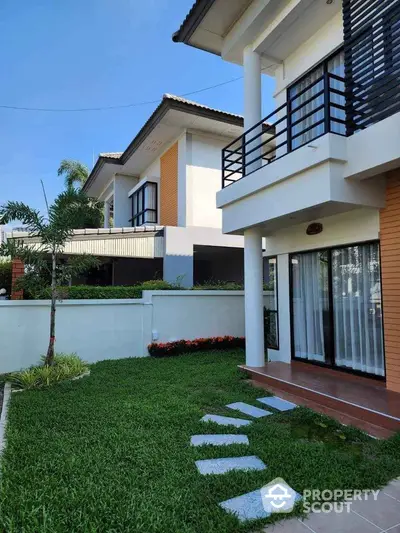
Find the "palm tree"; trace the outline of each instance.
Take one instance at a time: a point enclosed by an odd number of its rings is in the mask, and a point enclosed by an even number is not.
[[[86,165],[78,161],[65,159],[61,161],[58,171],[58,176],[63,176],[64,178],[66,190],[81,189],[88,177],[90,172]],[[83,204],[88,206],[89,217],[80,222],[84,225],[75,228],[75,229],[98,228],[103,226],[103,210],[104,204],[93,198],[88,197],[82,193],[81,200]]]
[[[87,166],[79,161],[63,159],[65,160],[62,160],[58,170],[58,176],[63,176],[65,181],[65,185],[67,189],[73,188],[77,185],[80,189],[87,179],[89,175],[89,170]]]
[[[56,303],[61,297],[60,287],[77,275],[93,267],[98,265],[98,260],[90,255],[71,256],[66,260],[62,257],[66,242],[72,237],[74,229],[84,227],[82,222],[96,216],[96,207],[90,207],[87,202],[87,198],[82,191],[71,187],[59,195],[51,206],[47,208],[47,219],[36,210],[21,202],[10,201],[4,205],[0,206],[0,224],[6,224],[17,220],[21,222],[29,233],[29,238],[24,240],[9,239],[0,246],[0,256],[9,256],[14,259],[19,259],[25,264],[25,273],[16,284],[17,289],[25,289],[31,292],[39,292],[48,288],[49,277],[51,281],[51,288],[50,335],[45,364],[52,365],[54,358]],[[35,236],[35,243],[29,242]]]

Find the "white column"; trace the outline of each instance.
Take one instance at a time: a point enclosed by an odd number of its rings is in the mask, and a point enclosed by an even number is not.
[[[263,297],[263,273],[262,240],[261,235],[257,229],[249,229],[244,232],[245,249],[244,247],[245,275],[245,324],[246,346],[246,365],[253,367],[261,367],[265,364],[264,341]]]
[[[103,214],[104,216],[104,228],[109,228],[110,226],[110,205],[109,201],[105,201],[104,204]]]
[[[244,130],[246,131],[252,127],[262,119],[262,100],[261,77],[261,59],[259,54],[253,51],[251,46],[247,46],[244,51],[243,61],[244,69]],[[250,173],[261,166],[262,161],[258,160],[246,167],[246,174]],[[261,148],[255,150],[246,157],[247,162],[251,161],[261,154]],[[262,127],[260,126],[252,130],[246,137],[247,141],[262,131]],[[253,142],[246,146],[246,152],[252,149],[262,142],[261,136]]]

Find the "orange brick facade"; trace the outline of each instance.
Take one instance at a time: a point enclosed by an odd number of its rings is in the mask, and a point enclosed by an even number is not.
[[[178,143],[176,143],[160,158],[160,224],[166,226],[177,226],[178,222]]]
[[[386,208],[381,210],[380,221],[381,261],[382,277],[382,289],[385,345],[386,369],[387,388],[400,393],[400,168],[388,173],[386,200]]]
[[[21,260],[15,259],[12,262],[12,286],[11,299],[14,300],[22,299],[23,297],[23,292],[21,291],[15,291],[14,288],[15,283],[18,278],[24,275],[24,264]]]

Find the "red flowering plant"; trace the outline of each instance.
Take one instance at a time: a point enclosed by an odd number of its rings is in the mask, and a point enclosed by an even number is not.
[[[164,343],[153,343],[148,346],[149,354],[154,357],[166,357],[180,355],[186,353],[191,353],[209,350],[221,350],[245,347],[245,341],[244,337],[223,336],[223,337],[200,338],[192,340],[180,340]]]

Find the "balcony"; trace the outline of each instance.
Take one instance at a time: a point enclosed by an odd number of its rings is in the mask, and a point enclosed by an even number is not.
[[[292,95],[288,94],[288,98],[286,102],[223,149],[222,154],[222,188],[225,188],[253,172],[282,158],[328,133],[344,136],[347,134],[345,105],[345,91],[344,78],[329,72],[325,72],[319,77],[302,88]]]

